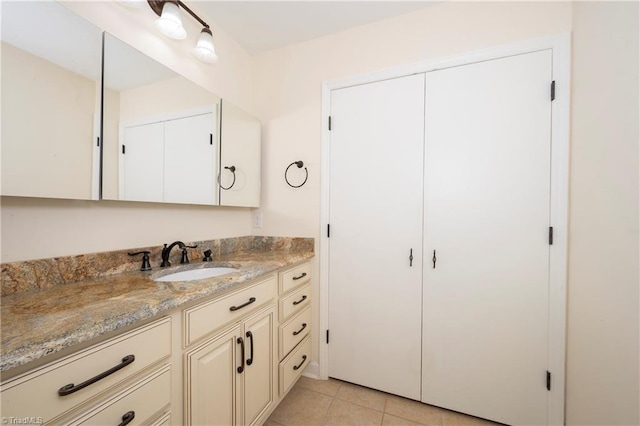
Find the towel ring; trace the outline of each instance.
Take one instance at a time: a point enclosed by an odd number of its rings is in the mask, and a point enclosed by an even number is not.
[[[218,183],[221,189],[226,190],[227,190],[231,189],[234,185],[236,181],[236,177],[235,170],[236,172],[236,167],[232,165],[231,167],[226,166],[223,168],[232,172],[233,176],[233,180],[230,186],[226,187],[222,186],[221,181],[221,172],[218,176]]]
[[[293,188],[299,188],[301,187],[307,182],[308,178],[308,170],[306,166],[304,167],[305,173],[305,178],[303,182],[299,185],[292,185],[289,181],[287,175],[288,172],[290,168],[295,164],[298,168],[302,168],[304,165],[303,161],[293,161],[286,169],[284,175],[286,183]]]

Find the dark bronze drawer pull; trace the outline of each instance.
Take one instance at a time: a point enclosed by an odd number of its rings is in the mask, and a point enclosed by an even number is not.
[[[246,363],[248,366],[252,365],[254,357],[254,350],[253,352],[254,346],[253,335],[251,331],[247,331],[246,333],[246,337],[249,338],[250,342],[250,355],[249,359],[247,359]]]
[[[123,358],[121,363],[110,369],[82,383],[78,385],[74,385],[73,383],[68,384],[62,387],[58,391],[59,396],[65,396],[73,393],[91,385],[112,374],[123,368],[128,365],[134,362],[136,356],[132,355],[128,355]]]
[[[307,356],[303,354],[301,363],[293,367],[293,370],[298,370],[303,365],[307,358]]]
[[[238,306],[234,306],[230,307],[230,311],[235,311],[245,307],[255,302],[256,300],[256,298],[255,297],[251,297],[248,302]]]
[[[295,301],[294,300],[293,305],[297,305],[301,303],[308,298],[307,297],[306,295],[303,295],[301,299],[299,301]]]
[[[117,426],[125,426],[131,422],[135,417],[135,412],[133,411],[129,411],[122,416],[122,422]]]
[[[307,276],[307,274],[308,273],[304,272],[299,276],[291,278],[294,280],[298,280]]]
[[[241,344],[241,356],[242,362],[241,366],[237,367],[237,372],[239,373],[243,373],[244,369],[245,357],[245,345],[244,341],[242,337],[238,337],[240,338],[237,338],[237,344]]]
[[[299,335],[307,326],[306,322],[305,324],[304,322],[301,329],[297,331],[294,331],[293,334],[295,336]]]

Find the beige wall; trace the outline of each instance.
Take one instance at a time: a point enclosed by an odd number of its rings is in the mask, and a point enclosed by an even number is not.
[[[118,162],[119,158],[119,147],[118,143],[119,139],[120,105],[120,92],[104,87],[103,101],[102,132],[103,141],[110,141],[103,145],[103,169],[107,170],[102,175],[102,195],[104,199],[118,200],[119,187],[118,172],[119,166]]]
[[[9,197],[1,197],[1,261],[6,262],[161,244],[179,239],[186,241],[244,235],[251,234],[249,209],[193,206],[165,205],[146,203],[95,201],[78,201]],[[222,31],[212,26],[220,63],[211,66],[194,59],[191,53],[193,40],[175,41],[167,39],[157,32],[153,26],[155,16],[149,7],[144,7],[138,10],[130,10],[114,2],[87,2],[64,2],[70,9],[182,75],[249,112],[253,111],[252,98],[252,59],[241,46]],[[188,33],[195,38],[200,29],[189,19],[183,19]]]
[[[91,199],[91,173],[94,133],[94,114],[96,102],[96,82],[9,44],[2,42],[2,151],[3,155],[2,170],[2,194]]]
[[[219,103],[220,98],[209,92],[203,91],[201,87],[181,77],[175,77],[164,81],[126,90],[120,91],[120,121],[127,121],[142,120],[203,107],[210,107]]]
[[[576,2],[573,7],[572,133],[570,190],[569,273],[567,374],[567,420],[570,425],[640,425],[639,400],[639,254],[639,113],[638,97],[639,85],[639,10],[638,3]]]

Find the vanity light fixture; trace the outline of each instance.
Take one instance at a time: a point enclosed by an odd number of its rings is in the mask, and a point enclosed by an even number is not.
[[[214,49],[212,33],[208,24],[204,21],[180,0],[147,0],[150,7],[159,17],[155,23],[156,27],[161,33],[170,38],[180,40],[185,39],[187,35],[182,23],[180,12],[180,7],[187,12],[203,26],[193,53],[196,58],[207,63],[214,63],[218,61],[218,57]]]

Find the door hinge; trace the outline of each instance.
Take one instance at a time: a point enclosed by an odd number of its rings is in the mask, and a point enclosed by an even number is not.
[[[213,145],[213,135],[214,134],[210,133],[210,145]]]
[[[97,141],[97,145],[95,146],[99,147],[100,145],[100,137],[97,137],[96,139]]]
[[[548,391],[552,390],[551,389],[551,372],[547,371],[546,380],[546,386]]]
[[[327,238],[330,238],[330,224],[327,224]]]
[[[328,345],[329,341],[329,331],[327,328],[326,333],[326,342]]]
[[[549,227],[549,232],[548,237],[549,241],[549,245],[552,245],[553,243],[553,227]]]
[[[555,100],[556,88],[556,84],[555,80],[551,82],[551,92],[550,90],[551,97],[551,101]]]
[[[332,120],[330,115],[328,118],[328,130],[331,131],[332,129]]]
[[[126,149],[124,143],[122,146],[122,154],[125,154],[126,153]]]

